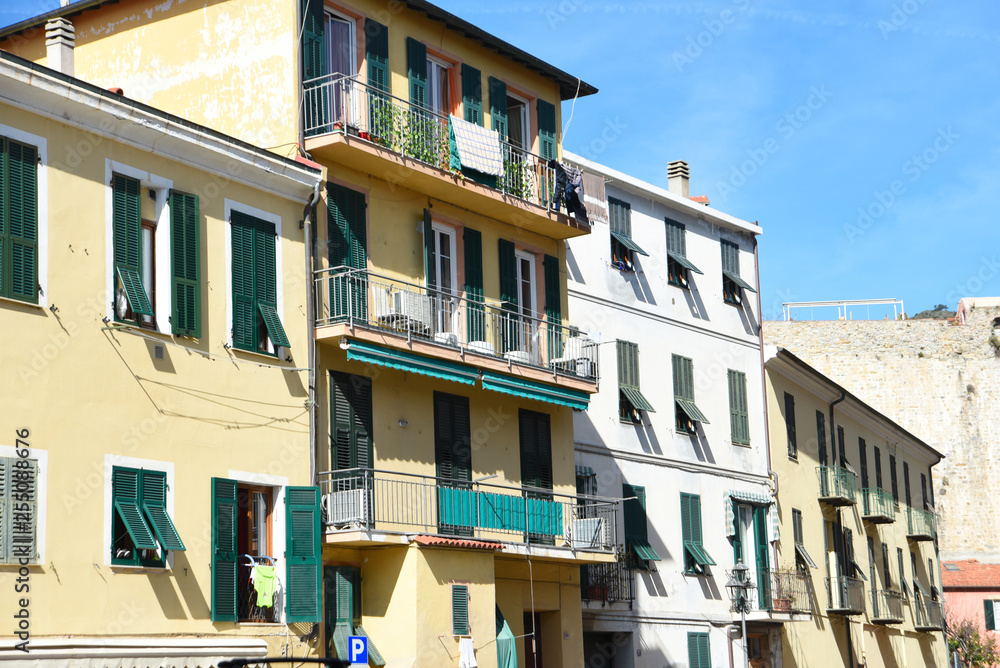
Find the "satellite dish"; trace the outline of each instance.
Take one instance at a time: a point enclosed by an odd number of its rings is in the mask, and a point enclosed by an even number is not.
[[[127,312],[128,304],[124,290],[120,288],[116,291],[115,300],[115,311],[118,319],[124,319]]]

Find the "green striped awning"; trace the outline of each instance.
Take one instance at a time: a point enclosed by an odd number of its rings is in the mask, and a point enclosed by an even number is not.
[[[775,501],[769,494],[763,493],[758,493],[746,491],[734,490],[730,490],[728,494],[731,497],[736,500],[758,505],[769,505]]]
[[[348,340],[346,344],[347,359],[387,367],[465,384],[474,385],[478,375],[477,369],[469,366],[431,358],[404,351],[353,340]]]
[[[589,404],[589,395],[584,392],[549,385],[528,380],[504,375],[488,371],[483,371],[482,380],[483,389],[573,408],[579,410],[586,410]]]
[[[636,410],[640,410],[648,412],[655,412],[654,409],[638,388],[625,385],[620,385],[621,391]]]
[[[612,231],[611,233],[612,237],[618,241],[627,249],[645,256],[649,255],[628,236]]]
[[[687,269],[698,274],[703,274],[703,272],[699,269],[683,255],[679,253],[668,251],[668,257]]]
[[[591,467],[580,465],[576,465],[576,477],[591,477],[597,475]]]
[[[644,561],[659,561],[662,559],[655,550],[649,543],[647,539],[638,537],[628,536],[627,541],[628,545],[634,550],[638,558]]]
[[[723,275],[741,287],[752,292],[757,292],[737,274],[733,272],[724,270]]]
[[[682,410],[692,421],[699,422],[703,424],[710,424],[706,417],[698,408],[693,401],[677,397],[675,399],[677,404]]]

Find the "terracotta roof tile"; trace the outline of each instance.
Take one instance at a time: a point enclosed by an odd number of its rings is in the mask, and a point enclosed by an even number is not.
[[[497,541],[480,540],[461,538],[450,538],[423,534],[415,536],[414,541],[421,545],[432,546],[451,547],[499,551],[504,549],[503,544]]]
[[[710,202],[708,195],[698,195],[696,196],[690,196],[689,199],[695,202],[704,204],[709,206]]]
[[[941,579],[944,590],[952,589],[967,588],[1000,589],[1000,564],[989,564],[981,563],[977,560],[942,561]],[[957,570],[950,570],[949,566],[957,568]]]

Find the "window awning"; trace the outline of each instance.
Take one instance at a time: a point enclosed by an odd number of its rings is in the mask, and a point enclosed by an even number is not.
[[[678,397],[676,397],[675,400],[677,404],[682,410],[692,421],[699,422],[703,424],[710,424],[706,417],[692,401]]]
[[[426,357],[403,351],[358,341],[351,340],[346,343],[347,359],[387,367],[465,384],[474,385],[479,372],[472,367]]]
[[[259,309],[273,346],[291,347],[276,309],[273,305],[263,302],[259,304]]]
[[[684,548],[691,556],[697,564],[703,566],[716,565],[716,563],[707,552],[701,543],[689,540],[684,542]]]
[[[731,498],[735,500],[758,505],[771,505],[775,500],[770,495],[763,493],[758,493],[746,491],[734,490],[730,490],[728,494]]]
[[[576,465],[576,477],[591,477],[596,475],[594,471],[591,467],[580,465]]]
[[[818,567],[807,551],[804,545],[796,543],[795,548],[797,555],[802,559],[805,564],[811,568],[816,569]]]
[[[638,558],[644,561],[661,561],[661,558],[655,550],[649,543],[647,539],[639,537],[627,537],[626,539],[629,546],[635,553]]]
[[[699,269],[683,255],[679,253],[668,251],[667,253],[669,258],[673,260],[688,270],[698,274],[703,274],[703,272]]]
[[[114,500],[114,506],[126,529],[136,549],[152,550],[157,548],[156,540],[136,501],[118,498]]]
[[[655,410],[638,388],[625,385],[620,385],[621,391],[636,410],[640,410],[648,412],[655,412]]]
[[[735,283],[739,286],[751,292],[757,293],[755,292],[757,291],[753,288],[737,274],[733,272],[724,270],[723,275]]]
[[[140,274],[137,270],[120,266],[116,267],[119,279],[130,308],[134,314],[139,315],[152,316],[154,315],[151,303],[145,291]]]
[[[524,379],[507,376],[489,371],[484,371],[482,377],[482,385],[484,389],[544,402],[570,407],[579,410],[586,410],[589,404],[589,395],[584,392],[552,386]]]
[[[627,249],[645,256],[649,255],[628,236],[612,231],[611,233],[612,237],[618,241]]]
[[[143,509],[156,536],[162,545],[164,549],[176,551],[185,551],[186,549],[165,507],[146,501],[143,505]]]

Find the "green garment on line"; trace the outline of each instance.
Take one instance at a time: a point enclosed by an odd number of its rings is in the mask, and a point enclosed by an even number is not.
[[[498,664],[498,668],[517,668],[516,643],[516,639],[509,626],[505,620],[498,606],[496,608],[496,641]]]
[[[275,566],[254,566],[251,573],[257,597],[256,606],[264,608],[268,608],[273,606],[273,598],[276,586]]]

